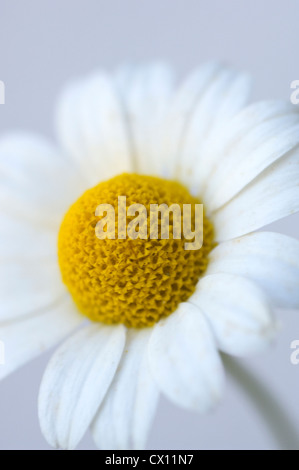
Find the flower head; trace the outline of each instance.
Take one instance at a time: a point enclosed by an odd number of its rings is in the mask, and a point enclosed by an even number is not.
[[[272,340],[276,330],[272,312],[274,306],[299,307],[299,242],[282,234],[254,231],[299,209],[299,113],[293,105],[275,101],[246,105],[249,86],[247,77],[219,64],[211,63],[200,67],[175,89],[172,70],[162,64],[126,67],[111,75],[101,72],[71,84],[60,98],[57,115],[57,125],[62,151],[37,136],[23,134],[4,137],[0,143],[0,164],[5,179],[0,196],[1,217],[2,301],[0,316],[0,338],[6,345],[6,364],[0,368],[1,378],[68,336],[53,355],[43,377],[39,398],[39,416],[42,430],[50,445],[61,448],[75,448],[89,426],[99,448],[144,447],[160,391],[179,406],[201,412],[209,410],[221,397],[224,373],[219,351],[240,356],[263,350]],[[185,249],[196,231],[200,216],[200,245]],[[189,232],[185,231],[184,211],[189,206]],[[174,209],[161,213],[162,204]],[[118,205],[121,197],[125,198],[124,206]]]

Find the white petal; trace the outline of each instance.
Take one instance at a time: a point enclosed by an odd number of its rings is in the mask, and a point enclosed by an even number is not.
[[[0,366],[0,379],[2,379],[27,362],[33,359],[52,347],[82,323],[83,317],[78,314],[71,299],[67,295],[64,299],[55,304],[45,312],[39,315],[29,317],[24,320],[4,323],[0,323],[0,340],[3,341],[5,349],[5,364]]]
[[[5,260],[16,261],[32,260],[35,258],[41,260],[43,257],[43,262],[47,259],[54,259],[57,255],[57,234],[54,230],[50,230],[45,227],[38,227],[30,221],[21,219],[20,218],[1,213],[0,216],[0,224],[1,228],[0,235],[0,255],[1,265]]]
[[[159,170],[159,165],[161,158],[159,154],[159,161],[154,161],[157,154],[156,150],[159,130],[173,92],[173,85],[174,79],[172,70],[163,63],[156,63],[146,66],[126,66],[117,71],[116,78],[117,84],[123,104],[133,148],[134,161],[135,171],[144,174],[157,174]]]
[[[144,449],[154,416],[155,416],[159,395],[159,390],[154,380],[148,364],[148,344],[144,353],[139,373],[137,388],[138,392],[135,398],[135,406],[132,429],[132,445],[133,449]]]
[[[245,276],[260,286],[266,293],[276,306],[290,308],[299,308],[299,241],[282,234],[266,232],[258,232],[219,244],[210,254],[210,259],[206,274],[211,274],[223,272]]]
[[[117,94],[112,79],[104,73],[98,72],[69,86],[62,95],[58,104],[57,117],[57,131],[62,144],[69,154],[76,162],[81,172],[87,179],[90,186],[94,185],[119,173],[132,171],[132,157],[129,144],[129,137],[126,129],[125,120]]]
[[[144,447],[150,426],[154,416],[156,408],[158,396],[158,389],[152,377],[148,367],[147,357],[148,339],[153,329],[144,329],[142,330],[129,330],[124,354],[117,373],[106,397],[94,421],[92,428],[92,433],[97,446],[102,449],[122,449],[135,448],[139,449]]]
[[[259,288],[253,283],[247,279],[240,276],[220,273],[203,277],[198,284],[195,293],[190,297],[188,301],[200,308],[206,315],[211,324],[217,340],[220,349],[229,354],[241,356],[257,352],[264,349],[273,338],[275,331],[275,326],[267,298]]]
[[[218,139],[218,134],[227,121],[246,105],[249,96],[250,86],[250,77],[246,74],[238,73],[228,68],[223,67],[215,78],[208,84],[207,88],[200,98],[195,110],[187,125],[176,175],[187,185],[195,192],[200,194],[205,182],[204,174],[209,170],[211,162],[208,156],[209,142]],[[223,159],[219,154],[217,163]]]
[[[42,431],[48,442],[54,447],[65,449],[74,449],[82,438],[95,415],[97,410],[107,391],[113,378],[122,354],[125,341],[125,330],[123,326],[102,326],[93,324],[80,331],[67,340],[54,354],[47,367],[41,384],[39,396],[39,418]]]
[[[179,177],[182,182],[192,186],[195,175],[194,166],[199,167],[210,164],[205,158],[204,142],[211,136],[217,135],[217,130],[227,119],[235,114],[246,103],[249,87],[248,77],[242,74],[238,74],[232,70],[216,63],[209,63],[201,67],[190,76],[181,86],[175,96],[171,107],[161,131],[162,139],[160,157],[165,155],[166,161],[164,171],[173,177]],[[196,174],[197,190],[200,179]]]
[[[50,145],[46,140],[31,134],[13,134],[0,139],[0,176],[1,180],[0,201],[1,212],[19,218],[20,220],[27,219],[35,223],[36,227],[46,226],[52,229],[57,230],[64,214],[70,204],[80,196],[84,189],[81,176],[69,162],[61,156],[58,150]]]
[[[290,111],[282,115],[279,106],[273,115],[261,123],[252,123],[252,117],[255,113],[249,115],[245,113],[238,118],[247,120],[248,124],[247,132],[238,138],[234,137],[230,143],[226,148],[221,148],[217,160],[217,165],[207,179],[207,189],[203,195],[203,199],[207,201],[209,211],[214,210],[225,204],[228,201],[265,169],[299,144],[299,113],[294,111],[294,106],[290,106]]]
[[[201,97],[208,85],[212,82],[214,78],[220,70],[220,65],[213,63],[209,63],[201,67],[191,74],[183,83],[175,94],[169,110],[162,125],[161,132],[161,143],[157,148],[157,152],[160,156],[161,162],[162,173],[171,176],[175,175],[176,166],[178,162],[187,125],[196,107],[197,102]]]
[[[223,385],[223,369],[211,331],[204,317],[198,308],[188,303],[181,303],[177,311],[164,320],[160,321],[155,327],[149,343],[149,362],[152,373],[163,393],[176,404],[185,408],[202,412],[209,410],[220,398]]]
[[[265,170],[228,203],[213,214],[213,221],[215,228],[217,241],[222,241],[228,239],[237,237],[251,232],[299,210],[299,147],[284,156]]]
[[[291,113],[297,114],[295,107],[284,101],[273,100],[255,103],[242,109],[231,118],[224,122],[217,129],[217,135],[213,134],[205,141],[205,160],[204,164],[195,166],[200,174],[202,180],[198,189],[197,193],[202,195],[209,183],[211,177],[217,169],[218,165],[222,164],[223,155],[226,155],[234,145],[240,141],[249,133],[254,129],[275,116],[282,117]]]
[[[21,261],[3,263],[0,267],[0,303],[1,307],[0,314],[0,321],[9,321],[13,319],[24,317],[45,310],[51,305],[65,295],[66,291],[61,279],[58,264],[55,260],[49,261],[38,260],[34,258],[29,262],[25,260]]]

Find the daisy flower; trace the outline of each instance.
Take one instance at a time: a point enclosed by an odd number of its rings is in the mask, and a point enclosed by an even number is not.
[[[100,71],[69,85],[59,100],[56,120],[60,148],[33,134],[6,135],[0,141],[1,279],[0,338],[5,345],[6,361],[0,368],[1,378],[61,341],[47,367],[40,388],[38,411],[42,433],[53,447],[73,450],[90,426],[96,446],[103,449],[143,448],[145,444],[160,392],[181,407],[203,413],[213,407],[222,395],[224,374],[220,351],[237,357],[261,351],[270,344],[277,328],[272,312],[274,307],[299,307],[299,242],[279,233],[254,231],[299,210],[299,114],[297,108],[286,102],[270,101],[247,105],[250,86],[248,76],[218,63],[209,63],[199,68],[175,88],[172,70],[163,64],[121,67],[114,75]],[[120,239],[99,240],[94,232],[99,217],[94,214],[99,203],[114,203],[121,194],[131,203],[140,203],[147,207],[152,203],[202,203],[204,207],[203,246],[198,250],[186,251],[183,247],[184,240]]]

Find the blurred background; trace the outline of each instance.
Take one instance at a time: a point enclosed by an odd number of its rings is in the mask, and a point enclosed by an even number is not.
[[[259,1],[236,0],[65,0],[61,2],[50,0],[0,0],[0,78],[6,85],[6,104],[0,106],[0,134],[11,129],[37,131],[54,140],[53,115],[55,99],[61,88],[69,79],[101,67],[113,69],[122,62],[164,59],[172,63],[181,77],[201,62],[211,59],[221,59],[251,73],[254,79],[253,99],[276,98],[290,99],[290,82],[299,78],[299,61],[298,57],[299,35],[298,25],[299,3],[293,0],[267,0]],[[228,374],[225,395],[221,404],[211,415],[201,416],[178,409],[162,397],[148,444],[148,449],[277,449],[277,444],[259,409],[239,385]],[[49,358],[49,353],[31,363],[0,383],[0,449],[49,449],[40,432],[37,417],[37,395],[41,376]],[[298,433],[299,427],[299,367],[290,363],[290,342],[299,338],[298,311],[276,312],[281,322],[281,333],[274,347],[264,355],[238,362],[241,366],[251,371],[264,385],[285,410]],[[299,238],[299,216],[295,215],[272,225],[268,228]],[[95,449],[90,436],[86,435],[79,449]]]

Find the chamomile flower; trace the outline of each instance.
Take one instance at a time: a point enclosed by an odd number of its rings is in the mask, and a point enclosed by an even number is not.
[[[69,86],[59,101],[56,120],[60,144],[59,149],[39,137],[27,134],[5,136],[0,142],[1,286],[0,338],[5,344],[6,362],[0,369],[1,379],[55,344],[61,343],[48,365],[41,383],[38,408],[41,428],[46,439],[53,447],[74,449],[90,426],[97,447],[104,449],[142,448],[145,444],[160,392],[180,407],[201,412],[209,410],[222,396],[224,373],[219,351],[238,356],[254,353],[268,346],[275,334],[274,307],[299,307],[299,242],[282,234],[254,231],[299,209],[299,114],[295,106],[285,102],[271,101],[247,105],[249,81],[247,76],[216,63],[209,63],[196,70],[180,85],[175,87],[172,70],[162,64],[125,67],[110,75],[100,71]],[[203,246],[197,250],[184,250],[185,239],[99,239],[96,235],[96,208],[101,203],[115,206],[119,196],[127,196],[127,203],[152,204],[203,204]]]

